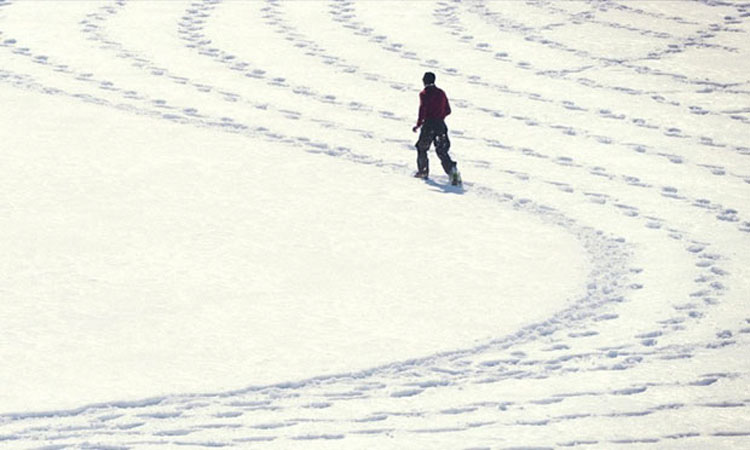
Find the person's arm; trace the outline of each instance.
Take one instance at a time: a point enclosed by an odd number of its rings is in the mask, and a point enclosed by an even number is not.
[[[444,108],[445,106],[444,113],[445,111],[445,116],[447,116],[451,114],[451,110],[449,102],[447,96],[445,96],[445,101]]]
[[[425,112],[424,91],[422,91],[419,95],[420,99],[420,103],[417,123],[413,130],[415,132],[421,127],[424,122],[425,114]]]

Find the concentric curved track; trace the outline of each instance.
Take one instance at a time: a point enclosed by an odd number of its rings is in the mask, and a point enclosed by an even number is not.
[[[481,197],[489,208],[508,208],[534,216],[575,236],[592,267],[578,297],[546,319],[467,349],[453,350],[340,376],[319,376],[296,382],[211,394],[189,394],[86,406],[70,411],[16,413],[0,417],[0,446],[11,448],[169,448],[178,446],[257,448],[744,448],[750,445],[749,287],[750,219],[746,210],[750,181],[750,82],[746,74],[750,7],[737,3],[711,2],[456,2],[452,1],[370,2],[192,1],[155,7],[156,2],[87,2],[89,13],[59,26],[86,38],[91,54],[110,59],[118,71],[87,65],[87,55],[66,53],[64,42],[48,43],[17,22],[29,13],[18,2],[0,0],[0,55],[0,83],[10,87],[222,133],[240,134],[253,142],[271,142],[406,177],[412,165],[412,111],[421,71],[434,70],[456,105],[451,121],[455,154],[467,179],[466,194]],[[154,33],[153,46],[129,37],[134,33]],[[377,92],[377,101],[361,101],[362,91]],[[149,19],[140,30],[130,28],[141,18]],[[727,64],[724,72],[706,64]],[[316,138],[298,131],[317,130]]]

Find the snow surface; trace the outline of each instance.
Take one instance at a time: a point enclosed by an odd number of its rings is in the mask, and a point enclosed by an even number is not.
[[[750,305],[748,192],[750,188],[750,3],[712,1],[378,1],[0,1],[0,448],[171,448],[180,447],[293,448],[750,448]],[[448,124],[465,187],[450,187],[433,153],[431,181],[415,180],[414,124],[421,74],[432,70],[454,106]]]

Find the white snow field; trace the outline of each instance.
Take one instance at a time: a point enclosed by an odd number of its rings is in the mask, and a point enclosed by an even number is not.
[[[750,1],[475,1],[83,0],[0,0],[0,449],[308,448],[313,449],[747,449],[750,442]],[[418,92],[424,71],[434,71],[454,110],[447,123],[465,186],[451,187],[432,151],[430,181],[414,180]]]

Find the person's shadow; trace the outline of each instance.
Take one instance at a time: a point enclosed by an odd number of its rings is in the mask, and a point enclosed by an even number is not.
[[[433,189],[436,191],[448,194],[453,194],[464,195],[465,191],[462,185],[454,186],[450,184],[440,183],[428,178],[424,180],[426,184],[437,189]]]

